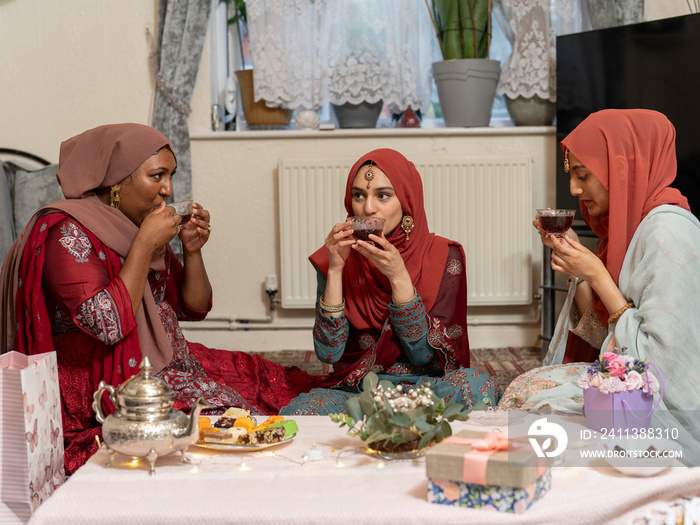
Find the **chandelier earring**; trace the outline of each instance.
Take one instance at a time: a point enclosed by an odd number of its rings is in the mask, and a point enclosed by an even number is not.
[[[119,196],[120,186],[118,185],[113,185],[110,190],[110,206],[119,210],[120,206],[120,194]]]
[[[408,215],[404,215],[401,222],[400,227],[404,232],[406,236],[406,241],[410,240],[409,235],[414,227],[414,220],[412,216]]]
[[[370,160],[369,167],[366,172],[365,171],[364,177],[367,182],[367,189],[371,188],[370,187],[370,182],[375,178],[375,174],[372,169],[372,163]]]
[[[569,160],[569,150],[567,149],[565,150],[564,161],[564,171],[568,173],[570,169]]]

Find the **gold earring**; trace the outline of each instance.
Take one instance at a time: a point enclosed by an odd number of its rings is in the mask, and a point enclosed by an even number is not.
[[[414,227],[414,221],[413,217],[409,215],[405,215],[402,219],[401,224],[401,228],[404,232],[406,236],[406,239],[408,242],[410,233]]]
[[[119,210],[120,206],[120,195],[119,197],[120,185],[113,185],[110,190],[110,206]]]
[[[375,178],[375,174],[372,170],[372,162],[370,161],[369,167],[367,171],[365,172],[364,177],[367,182],[367,189],[371,188],[370,187],[370,182]]]
[[[568,154],[569,154],[569,150],[567,149],[565,150],[564,165],[564,171],[568,173],[570,169]]]

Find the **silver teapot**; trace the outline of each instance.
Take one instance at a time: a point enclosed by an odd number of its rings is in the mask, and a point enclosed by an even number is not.
[[[158,457],[180,450],[182,462],[189,463],[189,459],[185,455],[186,448],[197,441],[199,436],[198,420],[201,410],[210,406],[202,397],[198,399],[189,417],[182,411],[173,409],[174,391],[161,379],[149,373],[152,367],[148,357],[144,357],[140,365],[141,372],[127,380],[115,391],[114,387],[101,381],[97,390],[94,394],[92,406],[96,413],[96,418],[102,425],[102,434],[105,447],[110,454],[110,459],[105,466],[109,468],[113,463],[115,452],[134,457],[144,457],[149,461],[151,475],[155,474],[155,462]],[[109,398],[118,410],[105,417],[102,407],[102,396],[105,391],[109,393]]]

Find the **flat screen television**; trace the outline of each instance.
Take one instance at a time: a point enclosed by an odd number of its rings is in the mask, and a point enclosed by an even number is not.
[[[688,199],[693,213],[700,217],[700,84],[700,14],[683,16],[557,37],[557,135],[559,142],[590,113],[607,108],[627,109],[632,108],[654,109],[664,113],[675,126],[678,164],[678,173],[674,184]],[[564,174],[561,156],[557,148],[557,207],[578,209],[578,201],[569,194],[568,174]]]

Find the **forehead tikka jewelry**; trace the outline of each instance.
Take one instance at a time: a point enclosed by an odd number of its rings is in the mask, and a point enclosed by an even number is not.
[[[371,188],[370,187],[370,183],[375,177],[375,175],[372,169],[372,162],[370,161],[369,167],[367,171],[365,172],[364,177],[367,182],[367,189]]]
[[[569,159],[568,154],[569,156],[569,150],[567,149],[565,150],[564,161],[564,171],[568,173],[570,170]]]

